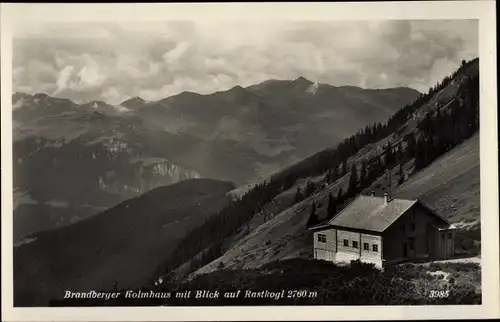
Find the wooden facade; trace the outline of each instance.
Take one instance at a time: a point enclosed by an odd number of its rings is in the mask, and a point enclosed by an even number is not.
[[[379,231],[360,228],[344,227],[332,225],[333,220],[328,224],[318,227],[311,228],[314,232],[314,258],[341,263],[347,263],[353,260],[360,260],[364,262],[372,263],[379,268],[392,264],[406,261],[435,260],[449,259],[453,257],[454,251],[454,227],[449,223],[419,202],[416,202],[397,216],[395,220]]]
[[[448,225],[420,204],[417,204],[404,214],[382,234],[385,241],[385,246],[383,250],[383,259],[389,263],[411,260],[415,261],[422,260],[441,260],[453,258],[454,252],[454,230],[453,226]]]
[[[314,232],[314,258],[335,262],[348,262],[359,259],[365,262],[373,263],[378,267],[382,267],[382,236],[360,231],[348,230],[339,227],[337,228],[330,228]]]

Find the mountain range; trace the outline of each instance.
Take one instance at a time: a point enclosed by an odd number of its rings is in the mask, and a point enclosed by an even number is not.
[[[238,186],[251,183],[327,147],[331,146],[365,126],[382,121],[406,104],[415,100],[421,93],[409,88],[398,88],[374,90],[348,86],[339,87],[315,83],[302,77],[290,81],[272,80],[244,88],[237,86],[228,90],[205,95],[187,92],[151,102],[136,96],[115,106],[98,100],[79,105],[67,99],[53,97],[43,94],[13,93],[14,211],[14,234],[16,243],[33,233],[74,223],[154,188],[192,178],[210,178],[232,182]]]
[[[76,105],[70,105],[73,110],[57,115],[62,126],[47,126],[50,116],[42,117],[27,110],[22,114],[25,119],[40,125],[35,138],[18,129],[18,143],[30,147],[23,160],[42,155],[46,157],[36,171],[34,162],[16,173],[26,176],[25,188],[33,187],[30,176],[47,175],[37,188],[54,187],[58,175],[65,169],[69,178],[59,182],[61,191],[51,190],[78,202],[80,196],[88,204],[97,200],[118,204],[91,217],[63,227],[31,234],[14,248],[15,306],[42,306],[61,296],[64,290],[152,289],[154,281],[164,280],[178,284],[222,269],[237,270],[258,268],[276,261],[300,257],[311,257],[312,238],[307,226],[313,203],[319,217],[326,217],[330,195],[341,197],[350,191],[353,173],[358,173],[359,165],[375,157],[389,141],[398,143],[405,156],[397,166],[388,167],[389,154],[371,170],[370,181],[364,183],[354,195],[371,191],[381,195],[391,179],[397,197],[421,199],[458,227],[456,242],[458,251],[475,254],[480,251],[479,140],[468,113],[477,107],[479,63],[477,59],[467,63],[426,94],[401,100],[399,107],[389,108],[389,101],[398,101],[399,93],[415,93],[410,89],[371,90],[315,84],[302,78],[292,81],[270,81],[246,88],[239,87],[208,95],[185,93],[154,102],[132,99],[126,108],[132,112],[119,113],[103,104],[90,104],[98,111]],[[144,163],[138,168],[133,167],[132,157],[144,159],[146,152],[150,158],[162,158],[197,173],[189,178],[172,178],[171,172],[165,171],[172,184],[162,187],[162,181],[152,176],[145,178]],[[429,122],[439,125],[434,138],[444,139],[450,127],[460,133],[460,138],[447,137],[448,145],[440,145],[439,153],[422,145],[440,141],[424,139],[429,127]],[[218,168],[185,163],[178,155],[196,157],[203,149],[212,149],[204,154],[221,163]],[[266,164],[270,169],[268,176],[259,176],[254,168]],[[285,136],[286,142],[271,148],[268,139]],[[374,122],[373,117],[376,113],[385,124],[359,130]],[[116,201],[125,197],[125,185],[136,188],[128,200]],[[237,172],[240,163],[254,169],[243,176]],[[57,100],[46,108],[50,111],[60,108],[61,101]],[[83,193],[95,181],[98,177],[99,188]],[[260,178],[259,182],[245,189],[240,185]],[[313,185],[307,196],[297,199],[298,192],[305,192]],[[142,176],[126,176],[127,171],[138,171]],[[117,134],[114,145],[109,146],[111,133]],[[292,161],[302,153],[308,155],[298,162]],[[78,124],[80,132],[66,130]],[[104,176],[114,168],[116,177]],[[218,180],[197,177],[220,176]],[[274,171],[281,164],[293,163]],[[314,146],[304,146],[308,139]],[[31,101],[33,96],[22,96]],[[411,137],[417,140],[413,147]],[[65,162],[67,168],[58,165]]]

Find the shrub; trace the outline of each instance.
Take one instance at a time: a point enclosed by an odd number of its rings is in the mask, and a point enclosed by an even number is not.
[[[334,263],[320,260],[297,258],[271,262],[258,269],[236,270],[218,270],[208,274],[198,276],[193,280],[176,285],[172,284],[162,285],[154,289],[172,292],[198,289],[217,290],[221,293],[228,291],[243,290],[280,292],[284,290],[303,290],[317,293],[314,297],[277,299],[261,298],[247,299],[243,298],[233,299],[220,298],[215,300],[209,299],[179,299],[173,298],[166,300],[138,300],[107,302],[92,300],[55,301],[50,305],[71,305],[75,306],[90,305],[194,305],[198,306],[209,305],[352,305],[412,305],[477,304],[481,303],[481,295],[471,283],[470,275],[481,276],[478,267],[473,265],[464,265],[469,269],[477,269],[471,273],[456,263],[437,264],[433,265],[436,270],[459,269],[450,275],[450,281],[447,283],[428,274],[430,267],[426,265],[405,264],[389,267],[383,271],[378,270],[371,264],[355,261],[345,266],[339,266]],[[431,290],[449,290],[450,297],[433,299],[427,293]]]

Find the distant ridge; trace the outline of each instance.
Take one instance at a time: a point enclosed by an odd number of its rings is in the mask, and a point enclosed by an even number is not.
[[[146,102],[144,99],[138,96],[136,96],[124,101],[121,103],[119,104],[122,106],[133,109],[143,107]]]
[[[191,91],[185,91],[152,101],[152,103],[162,101],[172,97],[183,96],[210,96],[216,93],[221,93],[244,89],[245,90],[251,90],[260,86],[266,86],[276,84],[295,84],[300,86],[321,85],[339,89],[350,88],[371,91],[397,90],[398,89],[408,90],[418,92],[418,91],[412,88],[404,86],[381,88],[368,88],[352,85],[343,85],[337,86],[326,83],[312,81],[303,76],[300,76],[294,79],[270,79],[251,85],[244,87],[240,85],[235,85],[226,89],[221,89],[211,93],[203,94]],[[150,102],[139,96],[135,96],[125,100],[118,104],[119,105],[129,108],[134,108],[141,107]],[[52,96],[46,93],[35,93],[31,94],[17,91],[19,92],[13,92],[12,97],[14,102],[21,98],[29,97],[42,98],[50,97],[56,99],[67,99],[62,97]],[[102,102],[109,105],[114,105],[102,100],[91,100],[93,101],[79,103],[79,105],[84,105],[95,102]]]

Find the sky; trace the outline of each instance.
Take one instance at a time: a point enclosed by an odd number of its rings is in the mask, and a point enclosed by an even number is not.
[[[41,93],[71,99],[79,103],[101,100],[115,105],[131,97],[139,96],[147,100],[157,100],[186,91],[190,91],[204,94],[231,88],[237,85],[247,86],[271,79],[294,79],[301,76],[313,81],[337,86],[348,85],[366,88],[385,88],[405,86],[424,92],[458,67],[463,59],[467,60],[478,57],[478,20],[424,20],[416,21],[347,21],[327,22],[321,21],[285,22],[202,22],[180,21],[133,23],[107,23],[43,24],[18,30],[13,41],[13,88],[14,92]]]

